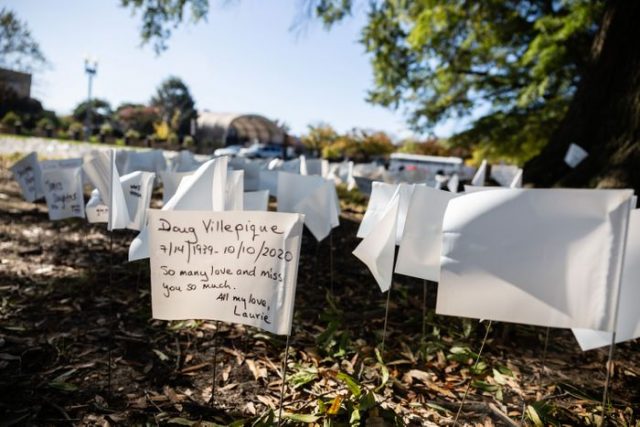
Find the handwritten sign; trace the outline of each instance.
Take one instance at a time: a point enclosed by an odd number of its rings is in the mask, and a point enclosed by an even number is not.
[[[14,164],[10,169],[12,172],[21,189],[24,199],[29,202],[35,201],[43,196],[43,192],[41,184],[41,170],[37,158],[36,152],[32,152]]]
[[[59,220],[71,217],[85,218],[83,191],[82,192],[81,167],[69,168],[61,168],[55,167],[42,170],[42,182],[50,220]]]
[[[219,320],[250,325],[278,334],[289,334],[292,320],[302,228],[304,217],[298,214],[267,212],[225,212],[149,210],[149,243],[153,317],[162,320],[202,319]]]

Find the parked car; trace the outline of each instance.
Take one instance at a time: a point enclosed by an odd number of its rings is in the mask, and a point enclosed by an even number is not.
[[[250,158],[269,158],[282,157],[282,146],[276,145],[254,144],[246,148],[242,148],[238,153],[238,157],[239,156]],[[293,155],[291,147],[288,147],[288,154],[289,156]]]
[[[228,156],[233,157],[237,156],[239,152],[243,147],[239,145],[232,145],[225,147],[216,149],[213,154],[213,155],[217,157],[222,156]]]

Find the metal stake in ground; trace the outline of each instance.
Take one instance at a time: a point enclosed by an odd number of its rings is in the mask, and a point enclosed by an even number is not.
[[[423,279],[423,288],[422,311],[422,325],[421,344],[424,350],[426,332],[426,312],[427,290],[427,281]]]
[[[216,328],[213,334],[212,341],[213,350],[212,363],[212,389],[210,401],[210,405],[213,406],[214,404],[216,389],[217,365],[217,349],[216,340],[218,331],[220,327],[220,321],[216,321]]]
[[[381,345],[381,353],[383,356],[384,352],[384,351],[386,336],[387,327],[389,310],[390,301],[391,289],[393,285],[393,283],[392,283],[389,288],[387,292],[387,298],[386,302],[385,313],[383,329],[383,333]]]
[[[284,399],[286,379],[287,364],[289,351],[290,341],[290,334],[286,337],[286,342],[285,353],[282,368],[282,382],[280,398],[279,404],[278,419],[278,426],[281,426],[282,420],[283,403]]]
[[[493,322],[490,320],[487,327],[478,355],[472,369],[472,373],[477,367],[483,350],[491,327]],[[465,402],[471,385],[471,381],[469,381],[465,390],[463,397],[456,414],[454,421],[454,426],[458,424],[458,419],[459,417]]]
[[[329,251],[330,273],[330,285],[331,295],[334,299],[335,297],[334,286],[334,279],[333,258],[333,234],[332,229],[329,233]]]
[[[113,304],[113,299],[112,295],[109,299],[109,323],[108,356],[108,395],[111,396],[112,389],[111,385],[112,373],[112,359],[113,337],[113,323],[112,323],[114,315]],[[109,259],[110,260],[109,267],[109,289],[112,294],[113,290],[113,282],[112,278],[113,270],[113,230],[109,234],[110,238],[110,242],[109,251],[110,254]]]
[[[615,347],[616,333],[615,330],[612,334],[612,339],[609,350],[608,359],[606,365],[606,369],[607,369],[604,389],[603,393],[602,408],[602,425],[606,425],[606,419],[608,410],[608,403],[609,391],[611,376],[611,372],[613,369],[613,355]]]

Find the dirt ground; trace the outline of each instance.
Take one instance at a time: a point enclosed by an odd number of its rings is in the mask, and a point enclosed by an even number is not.
[[[108,234],[104,225],[92,225],[82,220],[48,221],[45,203],[24,203],[4,158],[0,170],[0,425],[274,425],[280,400],[286,339],[250,327],[207,321],[168,322],[151,319],[148,263],[126,263],[128,245],[135,233],[121,230]],[[595,425],[599,422],[608,348],[582,353],[570,331],[493,323],[439,316],[434,313],[436,285],[397,275],[389,298],[389,314],[383,346],[386,294],[382,294],[365,266],[350,253],[358,243],[355,236],[363,205],[343,200],[343,217],[330,238],[318,244],[307,233],[303,240],[293,329],[288,357],[284,397],[284,424],[334,426],[453,425],[461,400],[468,391],[459,419],[460,425]],[[616,346],[607,423],[619,426],[640,426],[640,341]],[[477,358],[485,332],[487,337],[481,356]],[[423,317],[423,297],[427,308]]]

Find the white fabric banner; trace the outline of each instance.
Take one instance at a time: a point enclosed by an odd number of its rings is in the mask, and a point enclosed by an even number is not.
[[[166,320],[205,319],[246,324],[277,334],[290,335],[293,314],[303,219],[301,215],[269,212],[231,212],[171,211],[150,210],[149,214],[152,311],[154,318]]]
[[[352,253],[365,264],[371,272],[379,286],[382,292],[388,291],[391,286],[393,273],[393,265],[395,253],[396,239],[396,231],[398,220],[400,197],[400,192],[396,191],[384,210],[379,220],[374,226],[372,232],[367,235],[359,244]]]
[[[442,243],[442,226],[445,213],[449,201],[454,198],[456,194],[423,186],[416,186],[411,197],[406,217],[403,235],[401,240],[395,272],[409,276],[437,282],[440,280],[440,259]]]
[[[37,159],[37,152],[32,152],[21,159],[10,167],[10,169],[15,179],[19,184],[24,199],[29,202],[33,202],[43,197],[44,193],[42,185],[41,169]]]
[[[640,300],[640,210],[633,210],[630,214],[629,226],[621,284],[619,301],[615,342],[619,343],[633,339],[640,338],[640,311],[638,307]],[[608,332],[585,329],[573,329],[574,334],[582,350],[584,351],[610,345],[612,341],[612,333]]]
[[[41,171],[45,199],[48,207],[49,220],[59,220],[72,217],[85,218],[83,191],[80,167],[70,167],[66,168],[50,167]]]
[[[223,156],[204,163],[194,174],[183,178],[174,196],[162,207],[162,211],[177,210],[187,210],[220,211],[224,210],[228,157]],[[148,237],[148,230],[145,226],[131,243],[129,250],[129,261],[149,258]]]
[[[470,193],[450,200],[444,217],[440,283],[438,291],[436,313],[441,314],[554,327],[612,330],[614,326],[614,308],[619,289],[624,238],[628,222],[631,190],[500,189]]]

